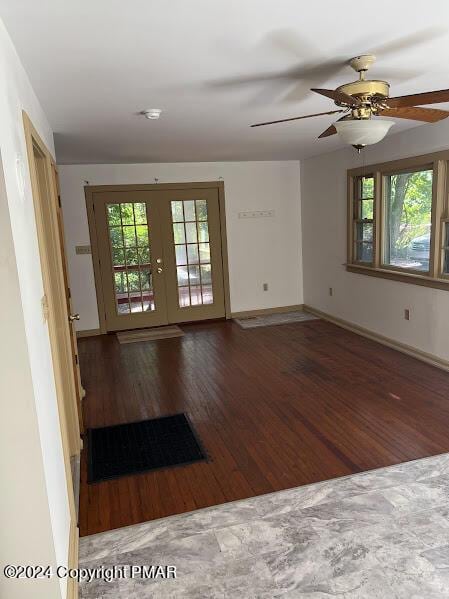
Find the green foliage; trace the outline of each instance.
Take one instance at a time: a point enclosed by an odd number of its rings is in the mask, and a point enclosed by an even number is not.
[[[413,239],[429,232],[429,227],[431,220],[432,198],[432,170],[397,174],[389,176],[389,192],[388,197],[390,236],[390,247],[400,251],[409,247]]]
[[[370,176],[371,177],[362,177],[361,183],[362,187],[362,193],[361,197],[364,198],[372,199],[374,196],[374,178]]]
[[[373,219],[374,211],[373,213],[374,205],[374,200],[369,199],[371,200],[366,199],[361,201],[361,218],[364,219]]]

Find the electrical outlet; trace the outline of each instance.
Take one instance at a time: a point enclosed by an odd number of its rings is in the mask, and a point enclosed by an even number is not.
[[[410,309],[406,309],[408,308],[404,309],[404,319],[408,321],[410,320]]]
[[[333,288],[331,287],[329,287],[329,296],[333,296]]]
[[[263,283],[263,291],[268,291],[268,283]]]

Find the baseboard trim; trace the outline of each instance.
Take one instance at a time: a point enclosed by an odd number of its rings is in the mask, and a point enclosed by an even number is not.
[[[78,338],[90,337],[94,336],[101,335],[101,331],[98,327],[97,329],[81,330],[76,332],[77,339]]]
[[[277,307],[245,311],[237,312],[232,312],[231,315],[232,318],[242,318],[263,315],[279,313],[283,313],[300,310],[304,308],[304,304],[297,304],[299,305],[294,305]]]
[[[78,568],[79,558],[79,528],[72,520],[70,527],[69,542],[68,565],[69,569]],[[69,577],[67,581],[67,599],[78,599],[78,583],[76,579]]]
[[[340,327],[380,343],[391,348],[446,371],[449,371],[449,362],[433,354],[428,353],[379,334],[360,326],[318,310],[308,305],[304,305],[304,310],[309,312]]]

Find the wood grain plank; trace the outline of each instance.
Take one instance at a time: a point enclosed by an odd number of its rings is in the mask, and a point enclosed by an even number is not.
[[[211,458],[209,462],[146,473],[91,485],[87,484],[86,451],[82,454],[80,513],[80,532],[85,535],[217,504],[280,490],[449,451],[449,374],[327,322],[317,320],[245,331],[231,322],[200,323],[183,326],[185,337],[120,346],[114,334],[79,339],[82,380],[88,394],[83,402],[86,427],[105,426],[183,412],[188,414]]]

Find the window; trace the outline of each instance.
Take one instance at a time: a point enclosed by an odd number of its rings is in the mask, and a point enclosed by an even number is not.
[[[383,264],[407,270],[415,270],[428,273],[430,265],[432,200],[433,168],[410,172],[403,172],[391,174],[384,176],[384,230]]]
[[[373,260],[373,238],[374,216],[374,180],[372,176],[357,177],[355,181],[356,187],[355,191],[354,214],[353,224],[354,228],[354,257],[357,262],[371,264]]]
[[[349,200],[348,255],[347,270],[360,273],[440,288],[449,289],[449,182],[448,175],[449,151],[432,155],[348,170]]]
[[[442,272],[443,276],[449,276],[449,220],[446,219],[443,223],[443,236],[442,234],[443,241],[443,245],[442,268]]]

